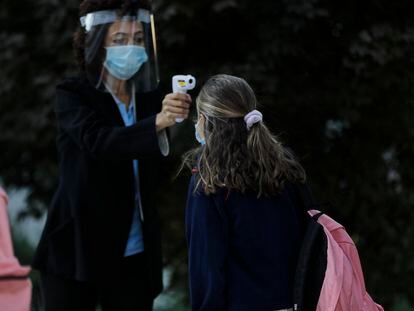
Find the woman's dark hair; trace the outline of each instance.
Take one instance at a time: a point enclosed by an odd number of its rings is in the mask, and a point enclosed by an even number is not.
[[[263,122],[256,123],[248,130],[243,117],[257,107],[257,102],[254,92],[244,79],[224,74],[214,76],[207,81],[202,88],[196,100],[198,113],[204,115],[206,120],[204,128],[206,144],[188,152],[184,155],[181,170],[185,164],[191,169],[197,167],[195,192],[201,186],[206,194],[215,193],[221,187],[242,192],[253,191],[260,197],[261,195],[270,196],[280,193],[286,181],[294,182],[305,182],[306,176],[305,171],[289,150],[283,146],[276,136],[272,134]]]
[[[88,13],[104,10],[111,10],[116,9],[120,11],[121,15],[125,15],[131,12],[136,12],[140,8],[151,10],[151,0],[85,0],[81,2],[79,9],[79,17],[84,16]],[[73,37],[73,46],[78,65],[81,71],[85,71],[85,47],[86,33],[83,28],[79,26]]]

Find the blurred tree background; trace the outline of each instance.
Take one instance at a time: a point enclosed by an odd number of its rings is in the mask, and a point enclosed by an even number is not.
[[[392,310],[414,310],[414,287],[411,280],[414,275],[414,64],[414,2],[410,0],[327,1],[323,0],[272,0],[250,1],[217,0],[177,1],[158,0],[153,2],[157,28],[162,90],[169,93],[172,74],[190,73],[198,78],[199,86],[212,74],[227,73],[243,77],[253,86],[261,103],[265,121],[282,140],[296,151],[307,171],[314,192],[320,201],[334,203],[328,212],[346,226],[358,245],[369,291],[379,303]],[[77,74],[71,44],[72,35],[78,25],[77,1],[37,0],[3,0],[0,4],[0,177],[6,189],[29,188],[28,207],[20,217],[40,217],[46,210],[57,184],[57,165],[53,108],[54,87],[63,77]],[[182,153],[195,145],[193,125],[188,121],[173,128],[173,152],[167,163],[164,188],[160,189],[160,210],[163,217],[165,260],[170,277],[169,288],[171,293],[186,292],[186,248],[184,236],[184,211],[188,173],[174,179]]]

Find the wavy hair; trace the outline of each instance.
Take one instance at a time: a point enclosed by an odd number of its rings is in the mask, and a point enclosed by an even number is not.
[[[196,168],[196,185],[194,191],[201,187],[207,195],[215,192],[222,187],[244,193],[248,191],[254,191],[258,197],[276,195],[282,191],[285,181],[296,182],[305,182],[306,176],[305,171],[288,148],[285,148],[275,135],[271,133],[263,121],[256,123],[248,130],[244,120],[244,116],[258,107],[256,97],[252,89],[245,80],[234,76],[220,74],[210,78],[202,88],[196,100],[197,113],[204,115],[206,120],[204,130],[206,144],[189,151],[183,157],[183,161],[180,171],[186,166],[192,169]]]

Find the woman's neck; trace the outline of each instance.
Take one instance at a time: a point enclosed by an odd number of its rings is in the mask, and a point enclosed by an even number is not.
[[[104,79],[106,87],[110,88],[111,93],[119,99],[126,107],[128,110],[130,103],[131,95],[128,89],[127,85],[127,81],[123,80],[116,79],[116,78],[108,74],[109,75],[104,75]]]

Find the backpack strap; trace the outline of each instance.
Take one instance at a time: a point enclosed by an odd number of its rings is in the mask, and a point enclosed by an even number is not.
[[[304,212],[305,222],[304,234],[297,264],[296,271],[293,294],[294,302],[294,310],[300,311],[315,310],[319,291],[322,285],[323,277],[323,273],[320,273],[319,269],[314,271],[315,267],[319,267],[322,271],[324,266],[323,261],[318,259],[318,250],[324,250],[323,235],[323,229],[321,225],[316,222],[323,212],[317,213],[312,217],[308,214],[308,210],[315,209],[320,209],[321,205],[317,203],[313,196],[309,185],[305,184],[297,184],[296,186],[298,195]],[[315,266],[315,260],[319,263]]]

